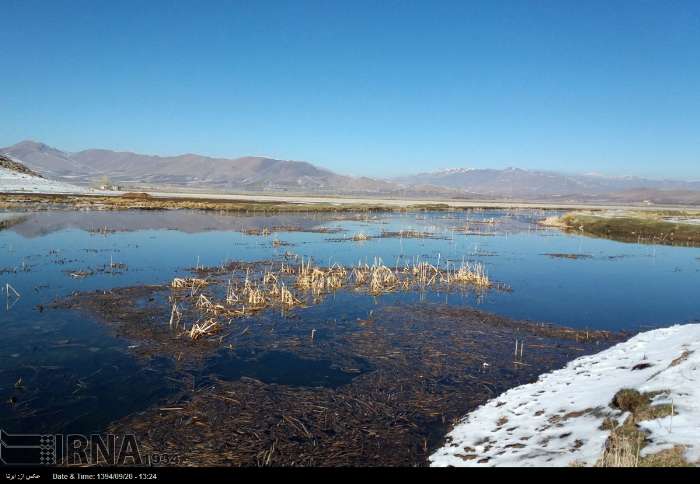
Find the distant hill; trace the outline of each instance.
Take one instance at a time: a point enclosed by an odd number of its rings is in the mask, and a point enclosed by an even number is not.
[[[431,198],[488,199],[558,202],[600,202],[700,204],[700,181],[654,180],[635,177],[612,177],[589,174],[570,174],[513,168],[502,169],[453,169],[385,179],[341,175],[304,161],[279,160],[265,157],[216,158],[193,154],[159,156],[99,149],[92,149],[70,153],[33,141],[24,141],[0,150],[31,169],[48,177],[85,185],[106,175],[115,184],[137,187],[174,187],[198,189],[247,191],[268,191],[313,194],[331,194],[388,196],[410,198]]]
[[[692,182],[668,180],[653,180],[636,177],[609,177],[597,175],[570,175],[554,172],[508,168],[503,170],[487,169],[452,169],[397,178],[392,181],[409,186],[419,183],[444,188],[456,189],[465,192],[477,193],[483,196],[532,199],[549,198],[571,198],[590,199],[612,197],[619,192],[635,190],[639,191],[643,189],[659,191],[700,191],[700,182]]]
[[[288,161],[262,157],[216,158],[193,154],[186,154],[175,156],[157,156],[97,149],[91,149],[73,153],[65,152],[38,142],[24,141],[15,145],[0,150],[22,161],[35,170],[60,179],[83,182],[90,182],[101,176],[106,176],[116,183],[163,185],[223,189],[274,190],[309,192],[336,192],[374,193],[396,189],[395,185],[389,182],[363,177],[352,177],[340,175],[303,161]]]

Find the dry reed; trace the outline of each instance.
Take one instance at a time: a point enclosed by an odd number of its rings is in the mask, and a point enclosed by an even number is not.
[[[273,264],[258,270],[247,267],[245,273],[236,275],[234,270],[226,281],[224,293],[217,296],[217,290],[205,289],[211,285],[216,286],[218,281],[194,278],[177,278],[172,280],[171,286],[174,290],[171,296],[172,309],[169,325],[177,329],[184,314],[180,309],[179,302],[192,309],[206,319],[206,323],[197,323],[188,333],[193,340],[211,332],[214,327],[210,322],[222,317],[233,318],[247,316],[264,309],[277,307],[284,310],[305,305],[310,296],[316,304],[325,295],[344,288],[365,292],[373,296],[396,291],[418,290],[423,291],[431,287],[447,290],[455,286],[474,286],[481,289],[490,287],[491,283],[482,264],[463,261],[460,266],[452,266],[448,263],[441,268],[439,257],[436,265],[417,258],[403,266],[388,267],[380,258],[375,258],[372,264],[361,262],[350,268],[335,264],[325,267],[318,266],[310,259],[302,259],[297,267],[282,262],[277,268]],[[177,289],[191,289],[189,294],[178,293]]]

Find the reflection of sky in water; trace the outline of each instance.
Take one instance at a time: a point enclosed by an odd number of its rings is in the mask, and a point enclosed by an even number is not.
[[[346,220],[325,216],[240,216],[178,211],[162,212],[47,212],[35,214],[0,234],[0,270],[15,268],[19,271],[0,273],[0,284],[10,283],[21,295],[8,312],[4,293],[0,313],[4,333],[0,343],[0,392],[5,400],[19,398],[0,407],[0,427],[16,431],[93,431],[104,427],[108,422],[153,404],[172,389],[172,381],[161,375],[174,372],[169,362],[152,362],[146,367],[124,351],[129,343],[111,336],[108,330],[80,312],[37,308],[73,292],[165,282],[196,264],[217,265],[227,260],[259,260],[282,257],[286,251],[315,259],[319,264],[338,263],[349,265],[379,257],[388,265],[420,256],[433,262],[476,260],[484,263],[492,279],[510,285],[512,292],[489,291],[481,300],[472,293],[394,293],[375,298],[342,291],[326,297],[323,304],[293,311],[296,323],[283,325],[281,330],[308,332],[319,321],[333,321],[337,332],[352,330],[352,323],[380,304],[425,300],[475,306],[503,315],[580,327],[634,330],[646,325],[660,325],[700,318],[700,306],[696,296],[700,273],[700,249],[627,244],[538,229],[532,224],[542,213],[500,211],[375,215]],[[344,228],[340,233],[277,232],[267,236],[252,236],[239,232],[248,228],[275,226]],[[342,241],[361,231],[371,237],[404,229],[435,233],[437,239],[373,238],[364,242]],[[115,274],[97,272],[83,279],[73,279],[68,272],[102,268],[111,262],[128,264],[128,270]],[[491,235],[467,235],[454,230],[476,220],[498,219],[495,225],[470,223],[469,230]],[[590,254],[590,259],[569,260],[547,257],[546,253]],[[243,361],[231,367],[233,372],[264,371]],[[322,366],[312,368],[320,379],[341,377]],[[87,231],[103,227],[127,231],[98,235]],[[19,377],[27,388],[23,390],[13,388]],[[308,362],[291,362],[308,372]],[[290,244],[273,248],[274,238]],[[331,337],[320,331],[317,338]],[[149,216],[156,228],[149,228]],[[270,379],[287,377],[273,374]]]
[[[10,314],[15,316],[35,306],[71,292],[167,281],[197,263],[216,266],[226,260],[259,260],[279,257],[287,251],[313,258],[319,263],[355,264],[360,260],[371,263],[376,256],[392,267],[400,256],[409,261],[417,255],[433,262],[450,260],[459,263],[463,258],[484,262],[491,278],[511,286],[512,292],[490,291],[479,304],[483,309],[518,318],[540,320],[572,326],[614,329],[688,321],[700,317],[700,307],[695,296],[700,276],[700,249],[629,244],[534,229],[529,223],[540,214],[487,211],[425,214],[397,214],[378,216],[373,220],[327,220],[317,216],[311,224],[300,216],[242,217],[191,212],[167,212],[167,227],[177,228],[178,216],[191,232],[164,229],[117,232],[102,236],[74,228],[59,230],[55,224],[46,235],[27,237],[17,234],[27,230],[23,225],[42,223],[41,217],[0,233],[0,268],[29,266],[29,272],[3,273],[0,282],[10,282],[22,295]],[[268,236],[250,236],[234,230],[244,227],[276,225],[342,227],[346,232],[336,233],[278,232]],[[402,229],[433,232],[438,239],[376,238],[363,242],[328,240],[348,238],[359,231],[373,236]],[[84,215],[83,225],[89,227],[129,228],[127,212],[100,212],[98,222],[89,220],[89,212]],[[127,263],[128,270],[120,274],[99,273],[83,279],[73,279],[63,271],[94,269],[110,263],[110,256],[114,262]],[[452,230],[473,220],[493,218],[500,220],[496,225],[472,224],[468,227],[493,236],[468,235]],[[459,304],[475,304],[474,296],[426,294],[428,299]],[[593,258],[574,260],[550,258],[545,253],[589,254]],[[133,213],[138,228],[143,226],[144,212]],[[271,242],[275,238],[293,245],[274,248]],[[416,295],[390,296],[386,299],[416,299]],[[75,217],[68,225],[76,227]]]

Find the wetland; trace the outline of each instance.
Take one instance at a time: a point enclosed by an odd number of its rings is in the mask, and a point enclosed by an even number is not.
[[[447,209],[438,206],[386,211],[375,207],[319,210],[270,208],[246,210],[181,205],[139,211],[137,194],[121,207],[65,206],[7,205],[0,232],[0,275],[4,336],[0,355],[1,427],[10,432],[59,433],[134,433],[146,454],[168,453],[178,465],[424,465],[458,418],[509,388],[536,380],[541,373],[559,368],[580,355],[597,352],[642,330],[700,319],[696,293],[700,275],[700,248],[610,240],[542,225],[542,221],[565,212],[533,209]]]

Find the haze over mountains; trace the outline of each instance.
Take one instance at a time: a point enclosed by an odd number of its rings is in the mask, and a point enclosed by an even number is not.
[[[674,203],[700,204],[700,182],[653,180],[635,177],[610,177],[595,175],[568,175],[560,173],[510,168],[502,170],[490,169],[455,169],[384,179],[341,175],[304,161],[291,161],[251,156],[231,159],[189,154],[174,156],[158,156],[98,149],[92,149],[70,153],[33,141],[23,141],[12,146],[0,148],[0,153],[4,153],[46,177],[81,184],[89,184],[106,175],[113,183],[131,187],[172,187],[240,191],[277,191],[312,194],[351,194],[417,197],[426,196],[459,198],[582,201],[600,201]]]
[[[421,183],[481,194],[487,196],[512,197],[555,197],[576,195],[587,196],[597,196],[624,191],[644,189],[653,190],[679,190],[700,191],[700,181],[696,182],[669,180],[654,180],[631,176],[623,177],[610,177],[589,174],[571,175],[547,171],[527,170],[516,168],[507,168],[502,170],[490,169],[453,169],[402,177],[394,180],[406,184]]]

